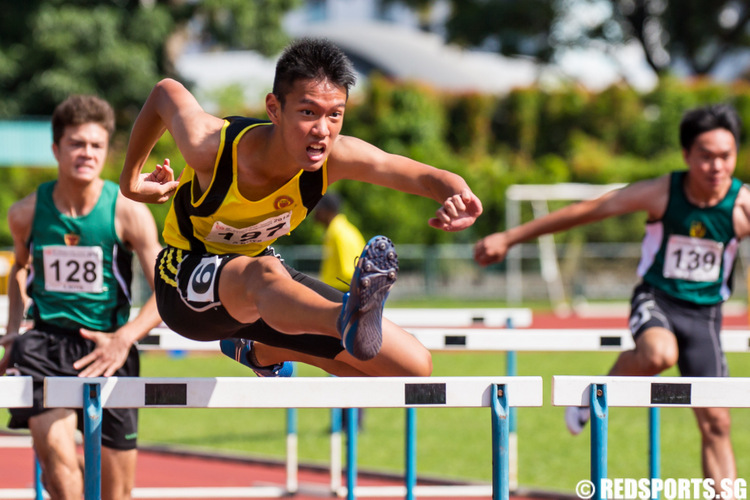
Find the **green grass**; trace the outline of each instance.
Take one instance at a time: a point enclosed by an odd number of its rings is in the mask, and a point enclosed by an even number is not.
[[[522,486],[572,492],[578,481],[589,477],[590,448],[588,431],[577,437],[569,436],[563,421],[563,408],[550,406],[550,375],[595,375],[606,373],[616,357],[616,353],[518,353],[518,375],[542,375],[545,385],[544,407],[518,409],[519,482]],[[169,444],[273,458],[283,459],[286,411],[273,409],[145,409],[140,412],[140,443]],[[422,475],[491,481],[490,409],[417,409],[417,471]],[[648,410],[644,408],[611,408],[609,419],[609,452],[608,475],[614,477],[642,478],[648,476]],[[364,430],[359,436],[359,468],[400,473],[404,471],[404,429],[405,411],[401,409],[367,409]],[[662,409],[662,477],[686,478],[701,477],[698,433],[692,411],[688,409]],[[175,377],[251,376],[247,369],[223,356],[191,354],[184,358],[172,358],[161,353],[147,352],[142,355],[142,376]],[[505,374],[505,355],[501,353],[440,352],[433,355],[435,376],[480,376]],[[299,410],[299,452],[301,461],[325,464],[329,461],[329,410]],[[746,432],[750,422],[750,410],[733,410],[733,441],[740,477],[745,477],[750,469],[750,433]],[[732,376],[750,377],[746,354],[728,354]],[[322,371],[300,365],[300,376],[323,376]],[[669,371],[665,376],[677,376],[677,371]]]

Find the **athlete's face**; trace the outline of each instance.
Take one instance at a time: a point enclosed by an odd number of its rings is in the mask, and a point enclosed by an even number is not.
[[[335,85],[326,80],[298,80],[287,95],[283,107],[274,94],[269,94],[267,105],[268,114],[273,123],[279,127],[286,152],[300,168],[310,171],[320,169],[328,156],[342,128],[347,97],[345,89]]]
[[[731,185],[731,177],[735,169],[737,158],[737,151],[734,136],[727,129],[716,129],[700,134],[696,139],[689,150],[683,150],[683,156],[689,171],[690,183],[704,194],[720,194]]]
[[[64,128],[64,132],[58,144],[52,144],[53,153],[58,163],[59,176],[82,182],[90,182],[98,178],[103,168],[108,149],[109,134],[105,128],[96,123],[88,123],[80,125],[70,125]]]

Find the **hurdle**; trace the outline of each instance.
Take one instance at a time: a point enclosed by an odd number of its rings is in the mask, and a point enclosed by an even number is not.
[[[528,308],[384,308],[384,317],[404,328],[410,333],[423,340],[419,335],[430,327],[453,328],[474,328],[490,336],[498,332],[507,333],[507,328],[530,327],[532,320],[532,311]],[[340,494],[342,490],[343,463],[342,456],[343,431],[347,436],[348,443],[355,439],[356,428],[342,428],[342,411],[333,408],[331,413],[330,458],[330,489],[333,494]],[[146,351],[153,350],[172,350],[179,351],[202,350],[219,350],[219,342],[198,342],[185,338],[166,328],[156,328],[139,343],[139,349]],[[518,487],[517,456],[517,441],[515,408],[510,408],[510,486],[513,491]],[[416,414],[414,409],[406,408],[406,440],[407,464],[416,462],[416,448],[413,440],[416,424]],[[296,435],[293,430],[287,432],[287,475],[289,483],[288,490],[292,491],[297,466],[295,449]],[[374,487],[362,491],[361,496],[401,496],[401,490],[389,491],[388,487]],[[516,374],[515,351],[507,349],[494,349],[506,351],[508,369],[505,375],[512,376]],[[474,496],[486,496],[488,492],[476,487]],[[294,410],[290,408],[288,418],[289,423],[295,418]],[[294,425],[288,425],[288,429],[294,429]]]
[[[45,407],[83,408],[84,417],[85,500],[99,500],[101,496],[101,413],[103,408],[399,408],[490,407],[493,447],[492,500],[508,499],[508,409],[515,406],[538,407],[542,405],[542,377],[431,377],[341,378],[323,377],[272,379],[224,378],[100,378],[53,377],[45,379]],[[347,471],[347,499],[357,498],[356,463],[352,460]],[[264,497],[275,492],[262,492]]]
[[[408,328],[407,330],[431,351],[452,350],[489,351],[560,352],[616,352],[633,349],[635,345],[630,331],[624,328],[616,329],[590,329],[574,330],[528,329],[518,330],[470,328]],[[649,410],[649,471],[651,478],[659,478],[661,474],[660,459],[661,454],[660,445],[660,407],[652,406]],[[720,334],[723,352],[750,352],[750,330],[725,329]],[[506,375],[511,376],[516,375],[515,368],[509,364]]]
[[[607,475],[607,455],[608,411],[609,407],[649,407],[712,408],[716,407],[733,408],[750,408],[750,378],[712,377],[632,377],[614,376],[594,377],[572,376],[553,376],[552,385],[552,406],[589,406],[591,410],[591,480],[596,489],[592,498],[596,500],[602,500],[599,486]]]

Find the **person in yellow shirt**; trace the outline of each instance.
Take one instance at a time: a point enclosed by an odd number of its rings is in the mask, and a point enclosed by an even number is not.
[[[323,252],[319,280],[343,292],[348,292],[354,272],[356,260],[365,245],[365,240],[361,233],[340,210],[341,204],[341,199],[339,195],[333,192],[327,192],[315,208],[314,214],[315,220],[326,227],[323,244]]]

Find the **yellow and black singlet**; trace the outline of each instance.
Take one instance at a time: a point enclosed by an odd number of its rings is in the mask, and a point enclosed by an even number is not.
[[[163,236],[167,245],[192,252],[219,254],[235,253],[251,256],[259,255],[280,236],[287,234],[301,223],[322,197],[327,187],[327,164],[316,171],[300,171],[279,189],[262,199],[256,201],[248,200],[240,193],[237,183],[237,145],[244,134],[254,127],[271,125],[268,121],[239,117],[225,118],[213,177],[208,188],[200,195],[195,172],[190,166],[186,166],[165,222]]]

